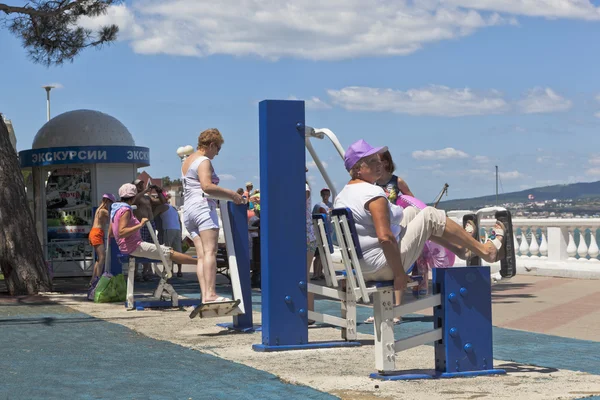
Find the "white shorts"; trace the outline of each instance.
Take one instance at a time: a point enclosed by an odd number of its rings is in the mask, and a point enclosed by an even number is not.
[[[199,209],[195,209],[188,212],[184,209],[184,223],[186,228],[192,239],[200,235],[201,231],[213,229],[219,229],[219,222],[216,207],[214,206],[207,206]]]
[[[129,254],[130,256],[151,259],[161,261],[160,252],[164,255],[166,260],[169,261],[171,256],[171,248],[166,246],[162,246],[157,247],[154,243],[142,242],[133,252]]]

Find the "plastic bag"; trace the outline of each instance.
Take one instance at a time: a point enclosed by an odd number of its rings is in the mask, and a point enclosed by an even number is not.
[[[94,298],[94,302],[101,303],[125,301],[126,297],[126,284],[124,276],[120,274],[116,276],[106,273],[104,273],[96,286]]]

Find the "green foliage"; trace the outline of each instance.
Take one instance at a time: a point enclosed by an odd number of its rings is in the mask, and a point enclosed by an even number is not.
[[[33,62],[49,66],[62,64],[66,61],[72,61],[84,49],[88,47],[100,47],[116,40],[119,29],[117,25],[108,25],[100,27],[96,32],[82,27],[78,23],[82,17],[95,17],[105,14],[109,6],[121,3],[121,0],[32,0],[21,6],[11,6],[0,3],[0,14],[5,13],[4,24],[10,32],[21,39],[23,45]]]

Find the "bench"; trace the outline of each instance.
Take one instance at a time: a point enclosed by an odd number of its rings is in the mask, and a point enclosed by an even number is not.
[[[341,301],[341,318],[308,310],[308,318],[318,322],[326,323],[341,328],[343,340],[356,340],[357,336],[356,306],[357,302],[361,301],[366,304],[370,303],[370,295],[384,288],[393,287],[393,281],[381,282],[364,282],[358,259],[362,259],[362,252],[357,240],[345,240],[355,232],[354,224],[351,214],[348,209],[337,209],[332,211],[332,223],[336,232],[345,270],[336,270],[331,256],[335,250],[332,240],[332,229],[325,214],[313,214],[313,225],[321,262],[323,266],[326,286],[308,283],[308,292],[328,298]],[[415,276],[409,286],[416,286],[421,276]]]
[[[346,270],[346,280],[351,291],[362,298],[364,302],[369,302],[369,295],[373,295],[375,358],[376,372],[370,375],[374,379],[391,380],[445,378],[460,376],[468,376],[504,374],[504,370],[493,368],[491,309],[491,288],[489,267],[476,266],[460,268],[437,268],[433,270],[433,295],[402,305],[394,306],[393,281],[373,282],[364,282],[359,261],[362,255],[351,211],[347,209],[333,209],[332,220],[341,243],[342,256]],[[402,351],[433,341],[435,352],[435,370],[401,371],[396,370],[396,354]],[[434,322],[432,330],[399,340],[395,340],[394,325],[393,319],[407,315],[429,307],[433,308]]]

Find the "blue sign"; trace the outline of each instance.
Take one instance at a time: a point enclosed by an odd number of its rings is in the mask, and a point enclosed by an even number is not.
[[[65,164],[89,164],[112,163],[127,163],[136,164],[140,166],[150,166],[150,161],[149,148],[133,146],[82,146],[78,147],[67,147],[47,148],[26,150],[19,152],[21,168]]]

